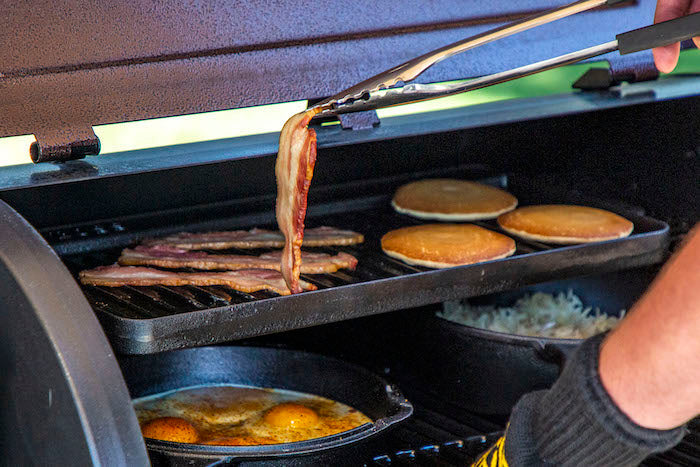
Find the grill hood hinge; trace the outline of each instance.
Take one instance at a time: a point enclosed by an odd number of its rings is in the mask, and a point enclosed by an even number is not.
[[[63,162],[71,160],[81,159],[88,155],[97,155],[100,151],[100,140],[94,132],[91,126],[85,127],[48,131],[35,132],[36,142],[32,143],[30,147],[30,154],[31,158],[34,163],[45,162]]]
[[[603,90],[620,84],[623,82],[639,82],[657,80],[659,73],[654,64],[652,52],[650,50],[629,55],[618,56],[613,60],[609,60],[609,68],[592,68],[587,71],[571,86],[576,89],[589,90]]]
[[[370,110],[361,112],[342,114],[338,115],[341,126],[344,130],[361,130],[370,129],[379,125],[380,121],[376,110]]]

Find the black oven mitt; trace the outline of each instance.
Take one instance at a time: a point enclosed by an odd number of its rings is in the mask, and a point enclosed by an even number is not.
[[[598,373],[599,349],[606,334],[601,334],[584,341],[570,358],[562,374],[550,390],[533,392],[522,397],[513,410],[505,435],[475,462],[473,466],[526,466],[636,466],[648,455],[670,449],[680,441],[686,432],[685,426],[665,431],[645,428],[636,424],[618,408],[604,389]]]

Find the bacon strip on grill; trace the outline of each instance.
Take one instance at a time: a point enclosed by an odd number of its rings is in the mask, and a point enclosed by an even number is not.
[[[201,251],[193,251],[166,245],[155,245],[153,246],[138,246],[133,249],[124,249],[119,259],[119,263],[123,265],[147,265],[168,268],[192,268],[206,270],[218,269],[223,270],[234,270],[254,268],[280,270],[281,251],[266,253],[258,256],[246,255],[237,255],[211,254]],[[301,252],[302,261],[301,272],[307,274],[315,274],[332,273],[342,268],[354,269],[357,263],[357,259],[351,255],[341,252],[334,256],[323,253],[317,253]]]
[[[299,281],[301,262],[301,250],[304,234],[304,223],[307,206],[307,197],[313,175],[316,158],[316,132],[308,127],[309,122],[320,109],[313,109],[295,115],[286,122],[281,131],[275,170],[277,185],[276,218],[280,229],[285,238],[285,242],[281,262],[281,271],[288,286],[293,293],[301,292]]]
[[[187,273],[166,271],[145,267],[111,265],[83,271],[79,273],[80,280],[83,284],[100,286],[116,287],[128,285],[135,286],[148,286],[157,285],[174,286],[193,285],[200,286],[225,285],[242,292],[250,293],[262,290],[269,290],[280,295],[289,295],[290,292],[280,272],[266,269],[246,269],[234,271],[218,272],[205,272]],[[303,290],[315,290],[317,286],[301,280],[299,284]]]
[[[248,231],[243,230],[194,233],[184,232],[160,238],[147,239],[142,243],[147,246],[160,245],[169,245],[177,248],[190,250],[211,249],[215,250],[233,248],[245,249],[258,248],[282,248],[286,242],[281,232],[255,228]],[[326,226],[316,228],[306,229],[302,245],[307,247],[330,246],[337,246],[357,244],[364,241],[363,235],[354,231],[344,230]]]

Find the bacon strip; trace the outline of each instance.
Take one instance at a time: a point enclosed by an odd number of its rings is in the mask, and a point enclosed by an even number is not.
[[[312,117],[321,109],[313,109],[293,116],[286,122],[281,131],[275,170],[277,185],[276,217],[279,227],[285,238],[285,242],[281,262],[281,272],[292,294],[301,292],[299,280],[301,261],[301,250],[304,234],[304,223],[307,206],[307,196],[313,174],[316,157],[316,134],[314,130],[307,128]]]
[[[145,286],[160,285],[173,286],[194,285],[198,286],[225,285],[239,291],[249,293],[261,290],[269,290],[281,295],[289,295],[290,292],[280,272],[272,270],[260,269],[247,269],[223,272],[208,272],[186,273],[167,271],[144,267],[111,265],[112,266],[101,266],[91,270],[81,271],[79,275],[82,284],[115,287],[128,285],[135,286]],[[300,281],[300,287],[304,290],[314,290],[318,287],[304,281]]]
[[[242,230],[230,231],[222,231],[198,233],[189,233],[185,232],[160,238],[144,240],[143,244],[148,246],[161,245],[167,245],[182,249],[192,250],[209,249],[215,250],[233,248],[245,249],[258,248],[283,248],[285,241],[282,232],[255,228],[249,231]],[[350,245],[364,242],[363,235],[353,231],[337,229],[333,227],[323,226],[318,228],[306,229],[303,241],[303,246],[309,247]]]
[[[281,251],[266,253],[259,256],[239,255],[221,255],[183,249],[167,245],[156,245],[152,246],[138,246],[133,249],[124,249],[119,259],[119,263],[123,265],[147,265],[168,268],[192,268],[206,270],[221,269],[234,270],[254,268],[280,270]],[[319,274],[336,272],[340,268],[354,269],[357,263],[357,259],[349,254],[341,252],[334,256],[323,253],[317,253],[301,252],[302,259],[301,272],[307,274]]]

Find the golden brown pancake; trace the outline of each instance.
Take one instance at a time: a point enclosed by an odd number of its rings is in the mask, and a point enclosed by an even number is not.
[[[381,246],[386,254],[410,264],[436,268],[444,268],[481,262],[503,258],[512,255],[515,251],[515,241],[506,236],[471,224],[427,224],[423,225],[406,227],[391,231],[384,235],[381,240]]]
[[[396,192],[392,201],[392,205],[397,212],[420,218],[453,221],[469,221],[495,218],[499,215],[514,209],[517,205],[517,198],[503,190],[491,186],[469,181],[450,179],[427,179],[414,182],[401,186]]]
[[[614,213],[600,209],[573,205],[538,205],[522,207],[498,217],[497,222],[505,231],[526,239],[558,244],[570,244],[596,242],[626,237],[633,231],[633,223],[626,219]]]

